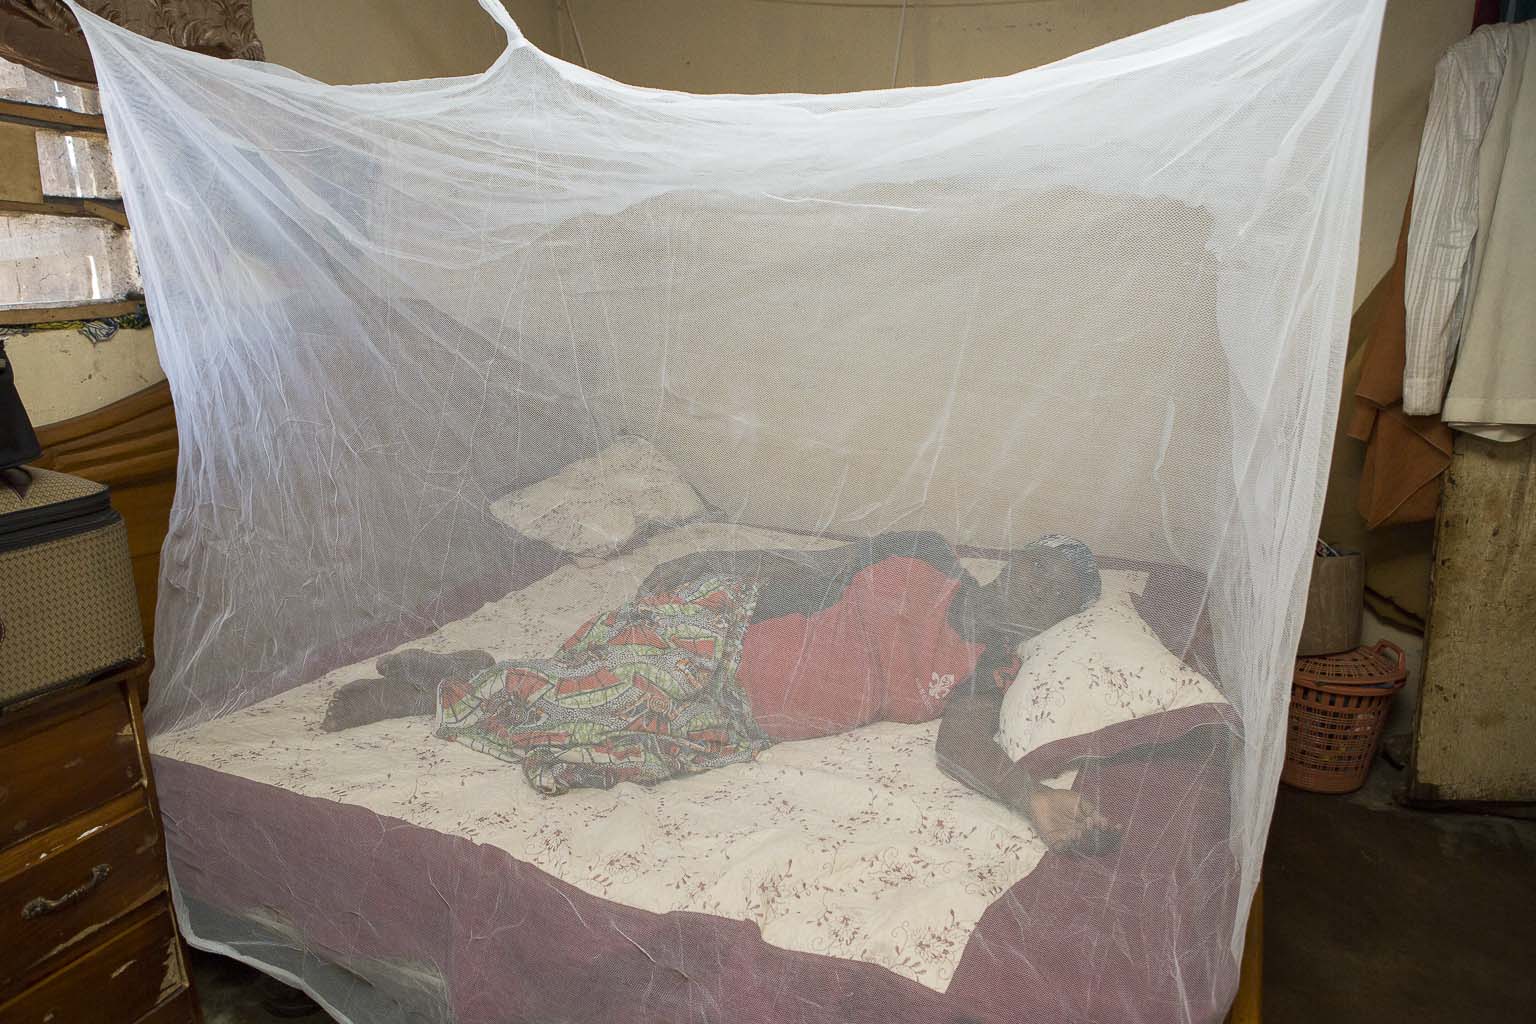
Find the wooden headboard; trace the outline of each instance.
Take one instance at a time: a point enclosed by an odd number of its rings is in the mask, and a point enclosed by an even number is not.
[[[176,473],[178,441],[169,386],[163,381],[100,409],[37,429],[43,452],[36,465],[101,482],[110,486],[112,502],[126,522],[138,600],[146,635],[146,651],[152,656],[159,558],[167,529]]]

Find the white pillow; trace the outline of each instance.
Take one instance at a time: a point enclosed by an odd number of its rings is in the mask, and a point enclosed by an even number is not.
[[[623,548],[644,528],[655,525],[680,525],[706,515],[706,506],[674,467],[645,439],[627,434],[593,457],[575,462],[556,474],[500,498],[489,507],[492,514],[507,526],[575,556],[606,556]]]
[[[1166,742],[1197,725],[1229,719],[1231,714],[1215,684],[1171,653],[1138,613],[1131,599],[1146,583],[1146,573],[1104,572],[1101,598],[1086,610],[1059,623],[1018,647],[1023,666],[1004,697],[997,740],[1015,761],[1028,758],[1053,771],[1082,756],[1108,756],[1147,742]],[[1200,712],[1153,720],[1153,715],[1199,708]],[[1140,722],[1144,728],[1125,727]]]

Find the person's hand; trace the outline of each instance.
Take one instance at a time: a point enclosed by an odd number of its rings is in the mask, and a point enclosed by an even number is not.
[[[1028,814],[1037,831],[1052,851],[1097,855],[1111,852],[1118,848],[1124,827],[1112,823],[1101,814],[1093,802],[1079,793],[1039,785],[1028,797]]]

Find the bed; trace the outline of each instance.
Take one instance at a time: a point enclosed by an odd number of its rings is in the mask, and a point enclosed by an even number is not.
[[[178,394],[179,463],[157,594],[156,667],[148,711],[174,877],[192,936],[305,984],[345,1021],[1213,1021],[1230,1005],[1280,763],[1287,687],[1321,508],[1355,267],[1371,81],[1384,0],[1240,3],[1017,74],[888,92],[698,95],[630,86],[541,52],[495,0],[481,0],[508,40],[493,66],[463,79],[335,87],[255,62],[219,62],[144,40],[82,9],[166,372]],[[313,727],[328,691],[402,643],[460,644],[539,652],[543,664],[461,679],[381,682],[423,711],[437,701],[467,742],[519,756],[543,789],[633,777],[660,785],[532,805],[508,773],[405,724],[322,738]],[[550,650],[581,615],[623,598],[666,547],[782,542],[781,534],[873,541],[824,575],[805,558],[692,561],[670,593],[648,595]],[[935,771],[931,731],[857,724],[944,716],[945,764],[1057,832],[1126,830],[1115,852],[1061,857]],[[958,544],[1009,552],[1007,585],[984,591],[953,565]],[[770,728],[799,713],[822,744],[765,751]],[[612,454],[647,447],[676,480],[658,487]],[[1096,592],[1099,569],[1146,573],[1145,591]],[[1071,767],[1070,791],[1032,788]]]
[[[552,800],[535,795],[514,768],[433,736],[430,719],[400,719],[329,734],[317,727],[334,689],[372,672],[372,655],[321,671],[313,681],[209,723],[155,738],[155,769],[180,903],[195,944],[246,958],[307,988],[349,1019],[491,1021],[635,1019],[890,1020],[1166,1019],[1203,992],[1194,1020],[1220,1020],[1239,972],[1223,938],[1234,900],[1227,849],[1227,742],[1212,730],[1087,766],[1054,780],[1091,793],[1109,815],[1165,826],[1131,831],[1116,855],[1085,859],[1049,853],[1023,820],[942,775],[932,760],[936,724],[876,724],[846,735],[779,745],[751,763],[647,788],[576,792]],[[658,561],[698,548],[818,546],[833,543],[792,533],[703,522],[657,534],[631,550],[594,563],[563,562],[543,577],[463,612],[424,636],[402,624],[401,645],[441,650],[482,647],[503,658],[549,652],[589,616],[625,598]],[[78,465],[111,466],[90,457],[92,429],[59,427]],[[1143,949],[1181,949],[1180,963],[1150,962]],[[1147,588],[1178,588],[1177,578],[1152,573]],[[977,557],[967,567],[984,579],[996,565]],[[120,444],[124,424],[96,417]],[[396,645],[370,637],[375,654]],[[367,923],[348,908],[370,907]],[[1157,607],[1178,599],[1153,593]]]

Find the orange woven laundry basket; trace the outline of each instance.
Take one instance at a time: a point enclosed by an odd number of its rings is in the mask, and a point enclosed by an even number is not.
[[[1334,655],[1297,658],[1290,702],[1286,754],[1281,779],[1289,785],[1314,792],[1336,794],[1354,791],[1365,783],[1393,697],[1405,684],[1407,663],[1402,649],[1385,640],[1377,644]]]

